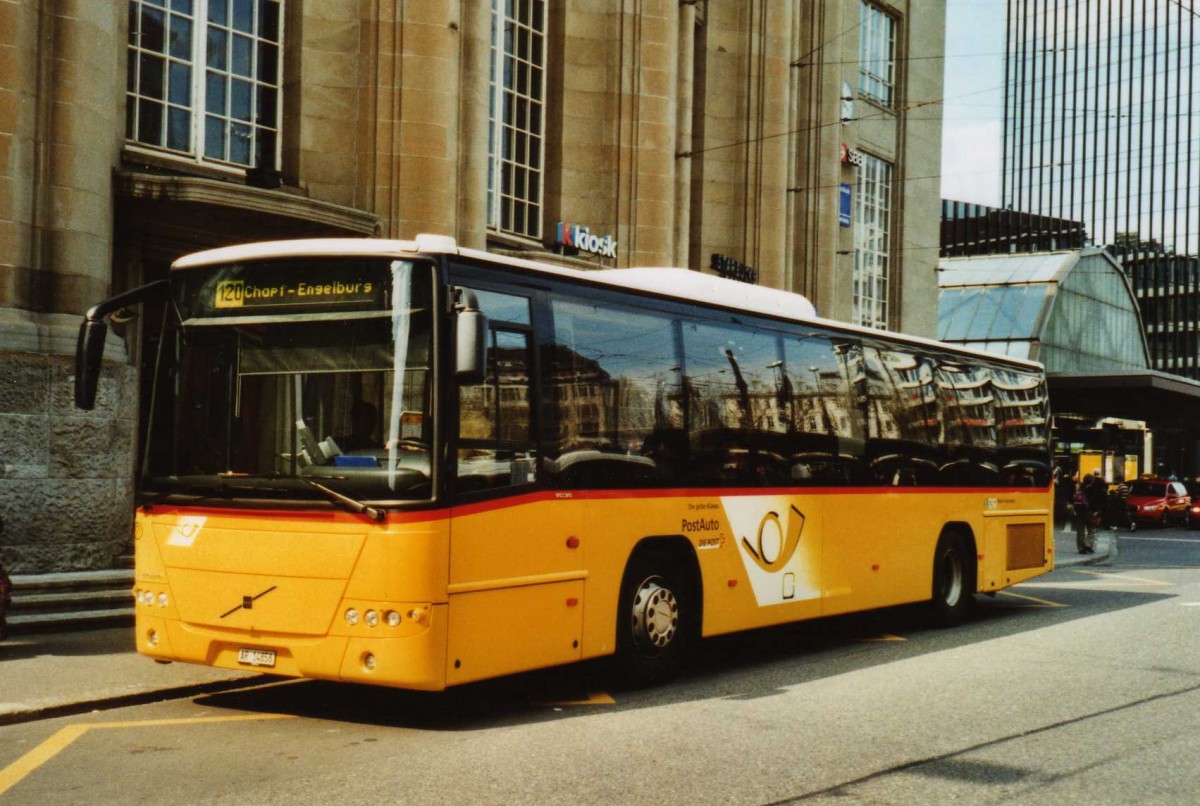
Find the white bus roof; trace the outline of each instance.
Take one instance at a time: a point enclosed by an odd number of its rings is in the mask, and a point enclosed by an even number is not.
[[[410,257],[414,255],[451,254],[534,272],[620,288],[644,291],[663,297],[801,321],[871,338],[894,338],[907,343],[932,347],[1009,364],[1041,368],[1037,362],[994,354],[911,335],[871,329],[819,317],[812,303],[804,296],[782,290],[740,282],[681,268],[642,268],[578,270],[520,258],[458,247],[455,239],[448,236],[422,234],[411,240],[356,238],[300,239],[258,242],[200,251],[179,258],[171,265],[174,271],[221,264],[300,257]]]

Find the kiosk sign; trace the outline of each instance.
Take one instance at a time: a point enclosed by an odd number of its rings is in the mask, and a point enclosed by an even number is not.
[[[592,234],[588,228],[570,224],[566,222],[557,222],[557,243],[572,247],[582,252],[586,252],[609,258],[616,258],[617,241],[613,238],[611,234],[602,236]]]

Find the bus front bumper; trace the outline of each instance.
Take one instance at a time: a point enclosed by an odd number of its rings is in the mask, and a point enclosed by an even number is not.
[[[279,635],[260,632],[220,631],[142,612],[137,615],[135,627],[138,653],[159,661],[178,661],[236,670],[294,677],[363,683],[416,690],[443,690],[446,685],[446,605],[425,606],[421,618],[426,624],[389,635],[386,625],[344,627],[324,636]]]

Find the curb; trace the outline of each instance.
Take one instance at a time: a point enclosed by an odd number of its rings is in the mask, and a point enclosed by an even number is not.
[[[221,693],[260,686],[268,683],[288,679],[265,675],[261,675],[252,678],[220,681],[167,688],[68,703],[57,704],[10,712],[0,712],[0,726],[4,726],[71,716],[89,712],[102,711],[205,694]]]

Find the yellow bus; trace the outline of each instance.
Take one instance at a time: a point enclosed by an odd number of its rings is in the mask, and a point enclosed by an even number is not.
[[[633,682],[654,683],[678,672],[701,637],[886,606],[926,602],[937,623],[958,624],[976,593],[992,593],[1053,568],[1047,394],[1040,365],[821,319],[804,297],[680,269],[574,270],[460,248],[447,236],[419,236],[414,240],[335,239],[268,242],[200,252],[177,260],[165,279],[98,304],[83,319],[77,356],[76,405],[92,407],[108,318],[118,310],[155,299],[163,321],[140,464],[135,525],[137,648],[153,659],[428,690],[612,654]]]

